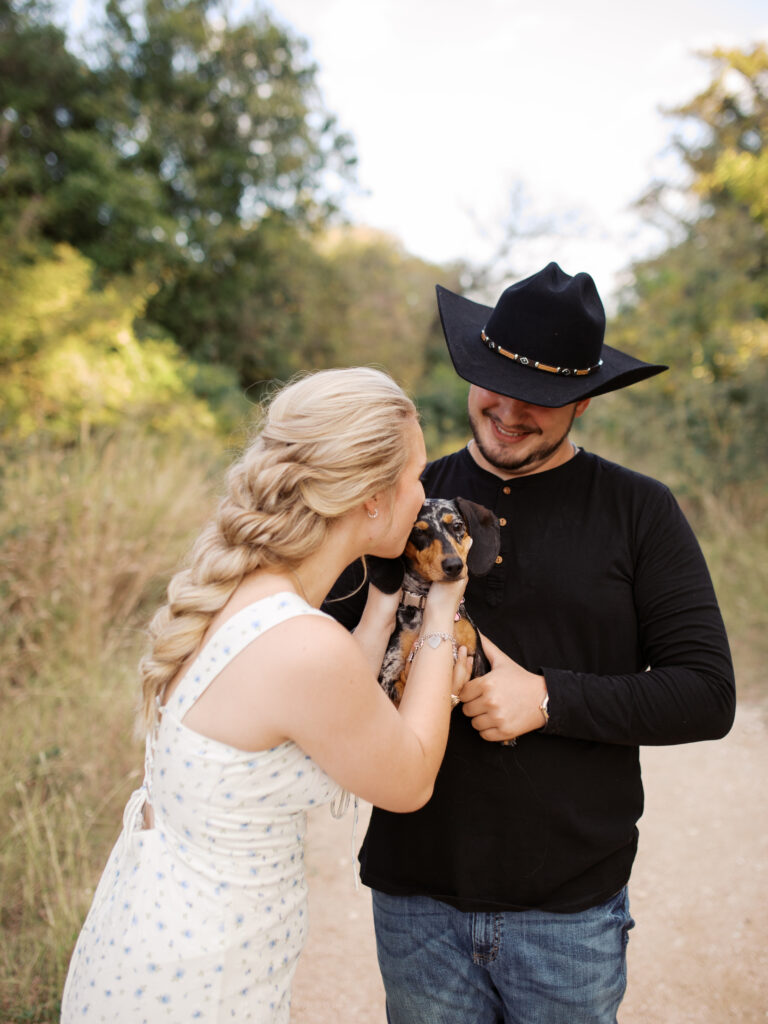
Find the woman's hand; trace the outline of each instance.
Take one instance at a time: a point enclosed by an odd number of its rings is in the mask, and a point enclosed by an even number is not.
[[[424,615],[425,624],[429,618],[431,628],[432,620],[448,620],[451,624],[451,630],[468,581],[466,574],[458,579],[453,581],[432,582],[425,604]],[[445,625],[441,628],[446,629]]]
[[[398,589],[394,594],[387,594],[381,591],[373,584],[369,583],[367,600],[363,614],[371,628],[385,633],[388,639],[396,625],[396,614],[402,595],[402,590]]]
[[[369,584],[367,601],[359,623],[353,632],[354,638],[362,649],[374,675],[378,676],[388,641],[395,627],[396,621],[396,613],[401,597],[401,589],[392,594],[386,594]]]

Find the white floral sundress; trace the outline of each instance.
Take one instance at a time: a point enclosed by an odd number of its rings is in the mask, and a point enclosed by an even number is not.
[[[127,803],[121,832],[101,878],[71,960],[62,1002],[62,1023],[91,1022],[165,1024],[197,1022],[287,1022],[291,981],[307,931],[307,893],[303,864],[306,810],[340,796],[340,788],[292,741],[261,752],[245,752],[196,733],[183,724],[184,715],[228,662],[268,628],[297,615],[324,614],[289,592],[268,597],[239,611],[211,638],[163,708],[153,737],[148,738],[145,781]],[[154,809],[154,828],[142,827],[145,801]]]

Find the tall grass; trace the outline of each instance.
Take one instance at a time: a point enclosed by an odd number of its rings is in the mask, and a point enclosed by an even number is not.
[[[37,445],[6,459],[1,482],[0,556],[0,821],[0,1016],[3,1021],[58,1021],[58,1005],[69,956],[99,873],[119,827],[121,809],[128,794],[138,784],[142,753],[133,728],[137,697],[136,664],[143,645],[143,629],[165,586],[212,506],[215,487],[210,475],[221,468],[212,447],[174,445],[127,433],[67,451]]]
[[[65,452],[37,445],[6,459],[1,483],[0,534],[0,821],[0,1020],[51,1024],[58,1020],[60,995],[71,951],[111,844],[119,829],[123,802],[140,781],[142,753],[132,728],[138,693],[135,667],[143,644],[143,629],[167,582],[212,507],[223,464],[216,450],[195,444],[174,446],[127,433]],[[716,495],[688,486],[681,495],[705,548],[733,643],[742,692],[759,694],[768,647],[763,626],[768,612],[768,500],[764,489],[750,485]]]
[[[768,617],[768,487],[756,484],[729,488],[716,495],[706,491],[698,494],[690,513],[707,558],[727,628],[733,652],[739,695],[743,698],[764,700],[768,694],[765,676],[765,666],[768,661],[768,633],[764,627]]]

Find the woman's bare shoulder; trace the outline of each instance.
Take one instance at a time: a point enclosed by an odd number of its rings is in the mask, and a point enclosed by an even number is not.
[[[356,659],[362,658],[362,652],[351,634],[333,618],[324,614],[320,615],[308,613],[296,615],[272,627],[260,636],[260,652],[256,650],[257,645],[252,645],[257,657],[266,655],[267,651],[277,650],[287,664],[312,658],[314,668],[320,668],[324,663],[340,657]]]

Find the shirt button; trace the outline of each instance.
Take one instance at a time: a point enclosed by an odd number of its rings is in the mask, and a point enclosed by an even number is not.
[[[503,527],[507,525],[507,521],[505,517],[501,517],[499,520],[499,525]]]
[[[509,486],[505,486],[502,490],[503,494],[508,495],[511,493],[511,489]]]
[[[500,555],[496,557],[495,562],[497,565],[502,563],[504,558]]]

